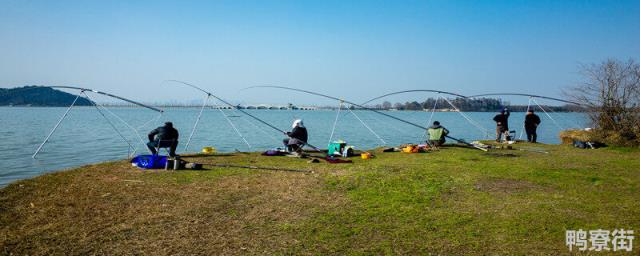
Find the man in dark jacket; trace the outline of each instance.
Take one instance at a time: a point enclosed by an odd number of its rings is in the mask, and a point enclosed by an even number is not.
[[[166,122],[164,125],[153,130],[148,134],[149,141],[147,145],[152,154],[155,155],[157,154],[156,148],[169,148],[169,154],[172,158],[176,156],[175,152],[178,144],[179,133],[173,126],[172,122]]]
[[[541,121],[538,115],[534,114],[534,112],[531,108],[527,113],[525,117],[525,124],[524,122],[525,129],[527,136],[527,141],[532,143],[536,143],[537,138],[537,134],[536,131],[538,126],[541,122]]]
[[[293,152],[300,153],[301,149],[307,142],[308,138],[308,134],[306,129],[301,119],[298,119],[293,122],[292,127],[292,131],[285,134],[290,138],[282,140],[285,146],[289,152]]]
[[[509,130],[508,125],[508,119],[510,115],[510,111],[506,108],[502,110],[500,110],[502,111],[493,118],[493,119],[496,123],[497,127],[496,128],[496,142],[500,142],[502,136],[504,133],[506,138],[508,135]]]

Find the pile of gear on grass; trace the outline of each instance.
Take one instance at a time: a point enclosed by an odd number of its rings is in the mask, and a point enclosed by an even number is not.
[[[562,144],[572,145],[576,148],[585,149],[594,149],[607,146],[605,144],[599,141],[598,137],[594,132],[592,128],[586,128],[582,130],[571,129],[565,130],[560,132],[560,137]]]
[[[305,127],[302,119],[296,119],[292,124],[292,130],[284,134],[288,137],[283,140],[283,148],[277,148],[268,150],[261,154],[264,156],[285,156],[301,158],[313,158],[308,162],[312,163],[316,163],[322,159],[329,163],[351,163],[351,160],[346,160],[338,159],[338,157],[348,158],[356,155],[354,146],[348,146],[346,142],[341,140],[329,143],[327,153],[311,145],[307,142],[309,137],[306,127]],[[307,153],[303,149],[305,146],[309,147],[320,153],[324,154],[324,157],[320,157]],[[363,153],[363,159],[365,159],[364,154],[367,154],[366,160],[372,155],[369,153]]]
[[[323,160],[329,163],[351,163],[350,157],[359,156],[363,159],[370,159],[375,156],[369,152],[357,152],[355,147],[342,140],[333,141],[328,145],[327,150],[321,150],[308,143],[309,135],[302,119],[297,119],[292,124],[292,131],[283,133],[288,137],[283,140],[283,147],[264,151],[263,156],[285,156],[301,158],[311,158],[310,163],[314,163]],[[152,154],[137,156],[131,160],[132,165],[145,169],[191,169],[196,170],[202,168],[202,164],[185,162],[175,153],[178,143],[179,134],[171,122],[166,122],[163,126],[156,128],[149,133],[147,146]],[[467,143],[449,136],[450,131],[436,121],[427,130],[428,138],[423,144],[404,144],[397,147],[383,148],[383,152],[419,153],[437,150],[446,143],[446,137],[462,143],[485,151],[491,148],[501,149],[499,148],[513,149],[510,145],[516,143],[515,132],[509,129],[508,122],[510,114],[509,110],[505,108],[492,119],[496,122],[496,143],[508,144],[505,146],[484,144],[478,141]],[[537,136],[536,131],[541,119],[530,110],[526,114],[524,126],[527,134],[527,142],[537,143]],[[572,143],[581,148],[595,148],[602,144],[572,138]],[[205,147],[202,153],[214,153],[214,149],[210,147]],[[166,149],[168,156],[163,156],[158,154],[161,149]],[[305,152],[304,147],[310,147],[315,151]],[[315,153],[322,153],[322,157],[311,153]],[[563,137],[563,142],[567,141]]]
[[[202,169],[202,164],[194,163],[190,163],[181,159],[175,152],[178,144],[179,133],[177,129],[174,128],[172,122],[167,122],[162,126],[151,131],[148,135],[149,142],[147,144],[148,149],[153,154],[149,155],[141,155],[134,157],[131,161],[132,165],[142,169],[157,169],[174,170],[185,169],[198,170]],[[166,149],[168,153],[167,157],[159,154],[161,149]]]

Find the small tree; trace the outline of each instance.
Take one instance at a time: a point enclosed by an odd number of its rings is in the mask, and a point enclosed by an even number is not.
[[[590,118],[598,133],[609,143],[621,145],[640,145],[640,113],[639,109],[640,95],[640,65],[632,59],[626,62],[613,59],[609,59],[601,63],[580,66],[585,81],[581,84],[572,88],[568,96],[586,107]]]
[[[391,109],[392,107],[392,103],[388,101],[384,101],[382,104],[382,108],[386,110]]]

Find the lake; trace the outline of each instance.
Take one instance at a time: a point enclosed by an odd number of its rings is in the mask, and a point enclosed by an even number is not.
[[[132,150],[107,121],[92,107],[75,107],[34,160],[31,156],[67,108],[0,107],[0,156],[0,187],[13,181],[86,164],[126,158]],[[247,151],[259,151],[282,146],[283,135],[235,110],[223,110],[249,144],[250,148],[230,125],[219,109],[205,109],[189,148],[185,152],[185,144],[198,114],[200,108],[168,108],[162,116],[149,110],[140,108],[109,108],[112,112],[130,125],[126,125],[109,112],[104,113],[123,136],[137,149],[136,153],[148,153],[133,128],[138,131],[145,143],[148,131],[167,121],[172,121],[180,133],[179,153],[200,151],[203,146],[213,146],[220,152]],[[368,149],[385,145],[361,123],[363,122],[389,146],[424,141],[424,131],[414,127],[370,111],[358,110],[352,112],[343,110],[340,114],[332,140],[341,139],[359,149]],[[309,143],[325,149],[338,111],[324,110],[309,111],[297,110],[246,110],[252,114],[283,130],[290,130],[292,120],[302,117],[310,135]],[[467,112],[463,113],[476,124],[472,124],[458,112],[435,112],[433,118],[451,131],[450,136],[469,141],[494,138],[495,125],[492,119],[495,113],[483,112]],[[559,143],[558,133],[565,128],[585,128],[586,116],[581,113],[548,113],[553,120],[543,113],[537,113],[543,121],[538,130],[539,142],[555,144]],[[385,111],[385,113],[426,126],[432,112],[414,111]],[[512,113],[510,120],[511,130],[521,131],[525,113]]]

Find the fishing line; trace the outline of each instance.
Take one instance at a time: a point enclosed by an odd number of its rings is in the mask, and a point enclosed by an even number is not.
[[[567,124],[567,122],[571,123],[568,125],[574,125],[575,127],[576,128],[581,129],[579,128],[584,127],[573,120],[562,119],[561,117],[561,120],[567,121],[563,124]],[[554,113],[555,113],[557,117],[560,115],[559,113],[555,111],[551,108],[548,108],[549,112]]]
[[[415,134],[409,132],[408,130],[399,128],[395,125],[390,125],[390,123],[389,122],[385,122],[380,118],[375,118],[374,116],[373,120],[377,123],[384,128],[390,128],[395,131],[396,131],[398,135],[403,136],[399,139],[403,139],[408,138],[408,140],[411,140],[415,139]]]
[[[557,101],[572,104],[579,106],[583,106],[582,104],[575,102],[551,97],[536,95],[531,94],[513,93],[490,93],[488,94],[482,94],[469,96],[466,98],[474,98],[488,96],[525,96],[535,98],[539,98]]]
[[[140,130],[148,125],[148,124],[157,122],[163,114],[163,112],[160,112],[158,116],[154,117],[153,117],[148,121],[146,122],[142,125],[137,127],[136,130]]]
[[[486,137],[488,137],[489,131],[474,121],[465,114],[458,109],[450,100],[445,97],[442,98],[449,103],[454,109],[468,121],[482,132],[484,132]]]
[[[220,111],[223,116],[241,139],[243,140],[250,150],[251,150],[252,147],[249,143],[241,133],[236,127],[230,119],[218,105],[214,103],[214,106]]]
[[[439,97],[437,97],[431,112],[431,114],[428,120],[427,125],[431,125],[431,122],[433,118],[437,105],[438,102],[440,98],[440,95],[437,96]]]
[[[163,112],[163,110],[155,107],[151,106],[135,101],[122,97],[108,93],[96,90],[78,87],[66,86],[43,86],[45,87],[54,88],[58,88],[73,89],[83,91],[90,91],[95,93],[100,94],[118,99],[143,107],[153,110],[157,112]]]
[[[342,99],[331,96],[318,93],[306,90],[292,88],[288,87],[280,86],[253,86],[243,89],[256,88],[276,88],[295,91],[302,92],[331,99],[347,103],[379,114],[410,125],[421,129],[426,130],[427,128],[421,125],[416,124],[405,120],[385,113],[371,108],[367,107]],[[481,148],[471,144],[459,139],[447,135],[444,136],[458,142],[466,145],[472,147],[485,151],[486,149]]]
[[[32,156],[35,159],[37,155],[48,141],[52,135],[57,129],[63,120],[68,114],[75,104],[80,96],[80,94],[78,94],[71,104],[60,118],[54,127],[46,137],[44,141],[41,143]]]
[[[525,114],[525,122],[526,120],[526,116],[530,109],[531,101],[532,101],[532,97],[529,97],[528,105],[527,106],[527,110]],[[519,140],[521,140],[524,133],[526,129],[525,125],[526,125],[524,121],[523,123],[523,129],[520,133]]]
[[[187,151],[189,145],[193,135],[194,135],[197,126],[200,120],[207,103],[210,97],[210,94],[209,96],[208,93],[203,102],[203,104],[196,119],[193,127],[187,142],[185,146],[184,150]]]
[[[332,139],[334,134],[337,123],[341,110],[343,102],[340,102],[339,105],[339,109],[338,107],[337,112],[333,125],[329,139],[329,141],[327,145],[331,144]]]
[[[548,116],[553,122],[556,126],[562,130],[565,130],[565,128],[564,128],[558,124],[554,118],[550,116],[544,108],[534,99],[533,98],[533,102]]]
[[[234,108],[248,116],[273,129],[286,135],[288,134],[284,131],[265,121],[251,114],[226,101],[206,91],[201,88],[191,84],[182,81],[176,80],[166,80],[166,81],[178,83],[191,87],[208,94],[215,98],[221,102]],[[305,145],[308,146],[313,149],[326,155],[327,154],[318,148],[312,145],[307,142],[304,142]]]
[[[93,103],[93,105],[100,114],[101,115],[102,115],[107,122],[125,142],[129,145],[129,149],[133,149],[133,152],[131,153],[128,152],[128,157],[132,156],[131,155],[135,154],[137,149],[132,146],[129,140],[127,140],[112,122],[107,117],[93,100],[92,100],[84,91],[80,93],[84,95]]]
[[[373,101],[386,97],[399,94],[414,92],[432,92],[440,94],[445,94],[463,98],[467,98],[468,97],[460,94],[449,92],[437,90],[421,89],[416,89],[414,90],[409,90],[394,92],[379,96],[362,103],[360,105],[364,105]]]
[[[268,136],[278,143],[280,143],[280,140],[278,139],[270,133],[269,133],[264,129],[256,124],[245,118],[240,118],[243,120],[247,123],[248,123],[255,128],[264,134]],[[230,109],[233,111],[237,114],[239,112],[237,109],[233,108]]]
[[[531,101],[533,98],[534,97],[529,97],[529,103],[527,103],[527,111],[528,112],[524,113],[524,119],[526,122],[527,118],[527,114],[531,108]],[[522,122],[522,130],[524,131],[528,128],[526,128],[526,123],[524,122]],[[520,137],[517,138],[520,140],[522,140],[522,136],[524,133],[524,132],[520,132]]]
[[[88,97],[85,91],[90,91],[99,94],[114,98],[137,105],[146,108],[153,110],[162,114],[164,110],[154,107],[135,101],[122,97],[108,93],[86,88],[67,86],[42,86],[44,87],[53,88],[70,89],[79,90],[80,92],[69,107],[58,121],[54,127],[51,131],[46,137],[42,144],[37,148],[35,153],[31,157],[35,159],[37,155],[48,141],[52,135],[57,129],[61,123],[68,114],[71,109],[73,108],[80,96],[82,94]],[[99,108],[95,105],[95,101],[91,103],[98,109],[98,111],[102,114]],[[131,148],[133,148],[129,142],[125,139]]]
[[[393,95],[415,92],[428,92],[437,93],[439,97],[443,97],[439,95],[441,94],[445,94],[462,98],[468,98],[465,96],[460,94],[449,92],[437,90],[423,89],[416,89],[412,90],[407,90],[389,93],[376,97],[365,102],[360,105],[364,105],[373,101],[379,99]],[[420,138],[418,139],[423,139],[426,135],[428,133],[428,129],[425,129]],[[431,124],[427,124],[428,127]],[[413,136],[410,137],[413,139]],[[427,143],[428,145],[428,140]]]
[[[115,113],[111,111],[103,105],[98,103],[95,103],[99,106],[104,110],[106,111],[115,117],[123,123],[129,128],[134,131],[137,136],[142,144],[142,145],[146,145],[142,137],[137,130],[119,116],[115,114]],[[134,152],[136,152],[138,148],[136,145]]]
[[[429,118],[427,124],[427,126],[430,126],[436,109],[438,102],[441,96],[438,94],[437,96],[434,104]],[[428,134],[428,128],[423,134],[421,138],[423,140],[427,138]],[[428,141],[427,139],[426,141]]]
[[[386,145],[386,142],[374,131],[361,119],[360,118],[359,116],[355,114],[355,112],[350,109],[352,108],[348,108],[349,112],[358,120],[362,123],[364,127],[365,127],[376,137],[381,141],[383,146]]]

